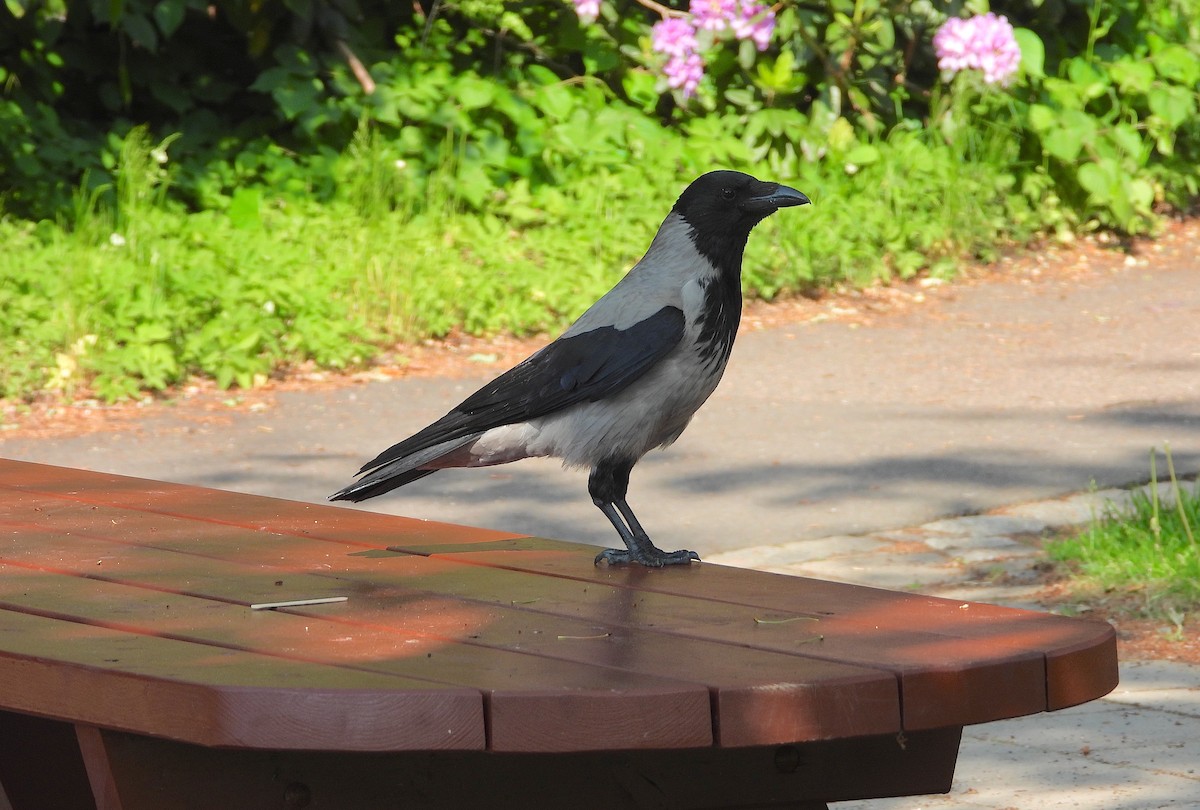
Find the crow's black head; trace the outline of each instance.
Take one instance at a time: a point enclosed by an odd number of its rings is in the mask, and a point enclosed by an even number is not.
[[[774,182],[765,182],[740,172],[723,170],[710,172],[693,181],[677,200],[672,210],[691,226],[693,240],[698,250],[717,266],[739,271],[741,255],[751,228],[782,207],[808,204],[810,200],[803,193]],[[734,267],[726,268],[732,262]]]
[[[791,188],[772,182],[760,181],[749,175],[734,171],[712,171],[693,181],[678,199],[673,210],[678,213],[695,229],[701,231],[748,232],[756,224],[782,207],[806,204],[810,202],[807,196]]]

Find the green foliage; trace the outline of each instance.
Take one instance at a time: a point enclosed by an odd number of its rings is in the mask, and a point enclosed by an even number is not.
[[[1200,608],[1200,517],[1200,485],[1185,486],[1177,480],[1168,447],[1166,454],[1169,469],[1170,498],[1161,497],[1156,467],[1157,451],[1151,450],[1151,486],[1148,492],[1134,491],[1129,509],[1111,508],[1087,529],[1075,536],[1054,541],[1046,547],[1051,558],[1064,562],[1076,573],[1076,587],[1083,592],[1105,592],[1135,598],[1141,612],[1151,616],[1170,617],[1178,624],[1182,624],[1184,614]]]
[[[9,250],[0,255],[0,305],[14,316],[0,321],[0,396],[25,396],[41,390],[84,391],[112,399],[167,387],[197,374],[246,387],[288,365],[307,360],[332,368],[361,363],[389,342],[443,335],[459,327],[473,333],[556,331],[575,317],[638,259],[679,190],[698,172],[685,155],[704,140],[666,137],[658,145],[671,163],[635,164],[559,188],[520,181],[493,191],[487,214],[463,213],[449,171],[414,184],[390,145],[364,124],[348,149],[331,162],[340,193],[325,203],[302,202],[257,186],[234,192],[225,211],[186,213],[166,193],[177,141],[155,144],[139,129],[117,146],[115,208],[101,192],[80,190],[69,228],[52,223],[0,223]],[[1006,235],[1005,217],[978,202],[1004,183],[986,170],[967,171],[949,148],[918,133],[899,133],[887,141],[844,144],[796,180],[818,203],[802,212],[803,222],[778,217],[753,238],[744,276],[748,294],[768,298],[849,278],[860,283],[928,268],[940,272],[965,252],[986,250]]]
[[[410,183],[450,175],[456,202],[481,211],[513,182],[560,185],[657,157],[655,144],[665,131],[694,133],[719,122],[725,149],[703,149],[702,158],[736,164],[766,159],[786,165],[798,156],[794,124],[807,121],[809,148],[823,149],[835,122],[846,120],[860,139],[931,125],[963,150],[962,134],[1001,128],[1021,147],[1013,163],[1000,169],[1014,175],[1013,188],[1051,228],[1109,227],[1132,232],[1148,230],[1157,204],[1183,205],[1200,190],[1197,77],[1200,72],[1200,20],[1190,0],[1114,0],[1090,5],[1064,0],[997,0],[994,8],[1016,23],[1026,69],[1011,89],[998,92],[962,76],[945,92],[929,42],[947,16],[986,11],[986,0],[940,3],[909,0],[837,0],[779,5],[774,45],[760,55],[749,42],[720,44],[709,52],[707,76],[694,103],[681,107],[669,92],[647,34],[657,15],[632,0],[606,0],[600,25],[581,25],[567,0],[529,5],[507,0],[472,0],[411,6],[372,0],[295,0],[271,5],[248,0],[124,0],[118,3],[65,0],[60,12],[54,5],[12,0],[0,7],[0,134],[11,147],[0,151],[0,206],[31,219],[61,215],[85,172],[94,186],[111,185],[112,149],[136,123],[147,123],[159,139],[179,132],[179,163],[171,194],[193,208],[224,208],[238,188],[257,184],[329,200],[339,181],[330,170],[364,118],[375,124],[381,140],[410,165]]]
[[[569,2],[474,0],[398,4],[372,0],[120,0],[10,0],[0,5],[0,233],[0,397],[89,389],[109,399],[167,387],[196,374],[244,387],[296,361],[338,366],[362,362],[383,345],[465,329],[473,333],[555,331],[632,265],[683,184],[714,167],[740,168],[795,184],[818,203],[797,218],[771,220],[752,241],[744,275],[747,294],[768,298],[848,281],[861,284],[924,272],[949,276],[963,257],[991,257],[999,245],[1041,233],[1106,227],[1132,233],[1149,230],[1163,206],[1184,207],[1200,190],[1200,21],[1187,0],[995,0],[1018,28],[1024,70],[1010,88],[988,87],[968,74],[944,84],[930,47],[931,34],[948,16],[985,11],[986,1],[837,0],[779,5],[776,39],[762,55],[746,42],[715,45],[697,98],[684,105],[667,88],[647,34],[657,15],[632,0],[605,0],[600,25],[581,25]]]
[[[1048,48],[1034,32],[1024,29],[1020,41],[1025,59],[1024,86],[1003,99],[979,93],[971,111],[977,118],[973,123],[1004,121],[1022,141],[1022,157],[1032,169],[1031,178],[1043,177],[1049,182],[1035,182],[1033,189],[1051,189],[1071,213],[1067,224],[1080,225],[1091,215],[1099,225],[1130,233],[1146,232],[1154,226],[1156,205],[1167,203],[1184,208],[1200,191],[1200,174],[1195,170],[1200,151],[1195,115],[1200,99],[1200,52],[1193,38],[1200,28],[1200,16],[1168,13],[1175,3],[1146,4],[1138,0],[1091,5],[1083,41],[1072,42],[1056,32]],[[1178,44],[1191,36],[1192,46]],[[972,90],[958,85],[960,92],[971,94]]]

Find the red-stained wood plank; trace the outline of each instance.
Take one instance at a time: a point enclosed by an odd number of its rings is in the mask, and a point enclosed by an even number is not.
[[[262,528],[373,548],[387,547],[417,555],[452,555],[459,561],[674,594],[722,601],[799,614],[828,611],[831,604],[863,614],[881,627],[908,627],[912,617],[896,612],[897,607],[923,610],[921,631],[967,637],[982,633],[1001,645],[1022,649],[1072,648],[1090,643],[1103,647],[1112,630],[1099,623],[973,603],[970,612],[961,612],[961,602],[830,582],[707,565],[664,571],[647,571],[636,568],[602,569],[579,565],[580,559],[594,555],[594,547],[535,538],[524,538],[483,530],[380,515],[357,510],[313,505],[21,462],[0,462],[0,486],[51,492],[104,503],[251,528]],[[1019,634],[996,633],[996,622],[1021,623]],[[390,542],[399,535],[403,542]]]
[[[1048,710],[1053,711],[1085,703],[1111,691],[1117,686],[1118,678],[1115,656],[1116,634],[1110,624],[1097,622],[1101,631],[1094,637],[1081,638],[1074,644],[1061,644],[1047,654],[1048,686]]]
[[[434,580],[441,585],[469,586],[488,570],[402,555],[364,556],[355,551],[336,561],[327,543],[263,536],[233,562],[217,558],[229,542],[228,528],[196,527],[180,519],[99,507],[73,511],[61,505],[24,496],[21,505],[53,527],[65,527],[71,534],[59,535],[47,527],[0,520],[0,556],[11,563],[246,605],[265,600],[352,594],[348,605],[288,609],[293,613],[349,625],[352,632],[390,630],[432,644],[448,640],[674,679],[682,674],[712,690],[721,744],[734,746],[876,734],[899,730],[899,703],[895,678],[882,671],[778,654],[665,633],[632,622],[614,623],[633,606],[612,606],[609,616],[554,616],[535,610],[537,599],[496,599],[480,604],[489,618],[486,622],[441,621],[461,613],[468,599],[410,587]],[[518,703],[518,695],[502,690],[491,698],[493,713],[501,713],[506,702]],[[518,711],[509,710],[503,717],[521,718],[530,700],[521,697]],[[410,576],[396,576],[396,565],[407,567]],[[295,572],[314,567],[321,577]],[[553,585],[572,584],[565,581],[540,578]],[[96,533],[125,538],[97,540]],[[148,538],[149,546],[132,541],[133,537]],[[624,599],[630,592],[616,590],[611,594]],[[10,500],[6,513],[20,512]],[[752,616],[744,615],[745,626],[753,626]],[[413,564],[425,569],[412,576]]]
[[[1016,670],[1008,660],[962,661],[960,645],[937,655],[947,669],[932,667],[925,656],[904,658],[906,646],[944,644],[944,638],[892,633],[881,639],[844,627],[815,628],[812,623],[769,617],[757,624],[754,610],[742,609],[739,615],[690,616],[701,607],[733,614],[735,605],[682,600],[676,616],[660,609],[633,610],[632,592],[624,589],[592,588],[599,601],[588,596],[588,587],[560,579],[536,578],[536,588],[583,588],[581,593],[556,594],[520,587],[514,582],[499,592],[518,596],[504,603],[556,602],[598,624],[561,624],[557,631],[529,632],[521,641],[512,628],[531,630],[529,620],[492,621],[482,630],[472,625],[468,630],[478,643],[519,643],[520,649],[611,666],[616,662],[639,671],[669,676],[684,670],[716,692],[717,723],[723,744],[734,745],[876,733],[895,721],[894,685],[875,673],[829,671],[829,664],[810,660],[766,669],[751,651],[707,653],[673,638],[644,640],[635,633],[614,632],[613,626],[636,627],[642,619],[659,630],[688,629],[691,636],[791,654],[816,646],[828,646],[827,655],[842,659],[854,655],[877,667],[880,661],[901,670],[910,702],[908,729],[943,726],[966,710],[972,719],[1037,711],[1041,661],[1031,657]],[[468,593],[488,586],[480,578],[503,573],[416,557],[401,557],[384,564],[379,557],[351,556],[353,563],[367,563],[377,570],[359,584],[375,586],[396,582],[398,568],[417,569],[413,582],[428,585],[430,566],[451,568],[440,584]],[[172,519],[159,515],[155,525],[139,525],[140,517],[95,507],[84,512],[85,526],[135,537],[153,535],[154,543],[174,548],[191,548],[197,538],[172,546]],[[261,576],[257,587],[211,561],[203,577],[212,580],[207,593],[248,602],[265,598]],[[119,559],[109,552],[75,544],[68,552],[76,571],[89,572],[93,558],[104,559],[111,570]],[[987,668],[1003,670],[1014,683],[1009,690],[989,690],[980,698],[973,686]],[[271,561],[292,560],[299,544],[293,537],[280,541],[277,549],[265,536],[255,548]],[[319,567],[339,582],[349,578],[327,544],[313,548]],[[421,612],[441,617],[461,605],[417,594]],[[537,642],[565,637],[583,640],[600,634],[605,640],[583,645],[558,645],[552,652]],[[78,532],[82,527],[48,505],[41,514]],[[324,579],[289,595],[330,595]],[[220,532],[201,546],[217,557],[226,540]],[[373,611],[372,626],[382,626],[394,612],[386,605]],[[200,588],[191,567],[184,567],[180,587]],[[160,582],[167,564],[160,562],[150,568]],[[706,661],[729,662],[719,673]],[[286,577],[289,588],[299,587],[295,574]],[[1005,701],[1009,692],[1025,702]],[[356,605],[369,594],[356,591]],[[404,592],[390,585],[394,599]],[[593,615],[601,607],[605,616]]]
[[[601,579],[586,580],[600,586],[588,596],[588,586],[563,577],[524,576],[519,572],[476,566],[457,566],[464,555],[411,556],[391,560],[385,568],[369,552],[356,551],[366,540],[351,545],[327,539],[330,532],[322,525],[314,545],[302,546],[319,570],[341,576],[357,560],[371,560],[372,580],[391,581],[409,571],[412,586],[444,591],[476,601],[530,605],[536,611],[578,615],[629,627],[632,617],[620,615],[622,600],[610,596],[638,593],[643,621],[652,621],[658,630],[857,666],[884,668],[899,675],[906,700],[905,728],[913,729],[979,722],[1045,710],[1045,666],[1041,651],[997,650],[988,640],[950,640],[946,636],[893,627],[882,633],[874,621],[832,611],[789,612],[780,616],[759,609],[697,596],[685,598],[612,586]],[[171,533],[164,529],[171,516],[141,517],[134,513],[77,512],[75,523],[51,505],[44,506],[46,517],[77,532],[107,521],[130,542],[164,544]],[[291,561],[303,544],[293,537],[276,544],[261,535],[249,549],[247,542],[237,548],[238,556],[273,563],[304,564]],[[188,549],[213,557],[230,556],[228,532],[216,528],[186,545]],[[445,575],[431,582],[430,570],[438,560],[446,566]],[[608,577],[619,585],[626,572],[599,572],[596,577]],[[590,551],[575,557],[591,573]],[[792,618],[819,618],[819,623],[791,622]]]
[[[305,664],[223,648],[122,631],[8,610],[0,610],[0,703],[8,709],[208,745],[307,750],[338,748],[346,750],[483,750],[485,742],[482,696],[475,690],[441,688],[386,675]]]
[[[329,529],[332,517],[336,517],[339,539],[354,543],[356,537],[364,537],[363,546],[369,548],[403,543],[421,546],[443,547],[469,543],[504,547],[506,542],[523,536],[492,530],[395,516],[381,523],[379,515],[361,510],[314,504],[49,465],[0,459],[0,488],[18,491],[47,493],[94,505],[116,506],[271,532],[307,536]]]
[[[255,529],[268,526],[283,533],[362,548],[367,555],[385,544],[416,555],[633,591],[746,606],[790,616],[820,617],[825,639],[809,656],[893,668],[902,678],[907,728],[921,728],[956,722],[975,722],[1055,707],[1101,695],[1115,679],[1115,657],[1110,628],[1082,627],[1074,621],[971,604],[965,617],[960,604],[870,589],[705,566],[669,571],[594,569],[590,564],[593,548],[531,538],[518,539],[473,530],[423,531],[429,524],[369,514],[106,476],[19,465],[20,469],[0,465],[0,485],[41,491],[96,504],[114,504],[211,523]],[[752,645],[772,650],[798,642],[794,634],[776,632],[755,637]],[[1083,663],[1102,673],[1067,687],[1060,685]],[[696,631],[678,623],[671,630],[685,634]],[[699,623],[704,632],[715,638],[712,627]]]
[[[808,611],[784,613],[784,617],[805,616],[821,618],[822,639],[818,650],[803,650],[808,656],[861,666],[885,667],[899,676],[904,697],[904,727],[912,729],[985,721],[1041,711],[1047,707],[1045,654],[1040,650],[994,644],[991,638],[969,639],[926,632],[925,615],[880,626],[880,615],[888,620],[897,603],[911,605],[904,595],[847,586],[853,596],[864,590],[894,599],[867,617],[853,611],[820,609],[837,603],[830,600],[807,605]],[[577,580],[628,589],[631,576],[643,582],[660,573],[690,581],[703,574],[699,565],[683,571],[657,572],[597,570],[590,565],[591,549],[531,539],[522,542],[521,550],[453,553],[434,557],[458,562],[497,557],[503,565],[512,565],[515,556],[527,567],[531,558],[561,565],[564,553],[572,559]],[[742,616],[741,627],[718,615],[716,624],[697,616],[697,600],[711,601],[709,594],[724,594],[719,587],[708,587],[691,594],[677,631],[789,653],[813,639],[814,634],[795,627],[762,626],[773,630],[747,636],[745,629],[755,617]],[[257,509],[249,496],[219,497],[216,501],[171,507],[177,512],[186,510],[189,518],[215,526],[257,526],[256,521],[239,515],[245,504]],[[339,550],[379,543],[360,526],[348,534],[339,521],[315,525],[311,531],[315,540],[335,544]],[[568,577],[557,573],[551,577],[537,577],[535,587],[545,591]],[[709,609],[729,613],[735,603],[714,600]],[[117,526],[131,524],[129,517],[113,518]],[[391,519],[368,514],[368,518],[385,523]],[[104,499],[93,490],[88,497],[95,502]],[[220,524],[205,519],[219,513]],[[228,551],[220,548],[212,553],[227,556]],[[326,552],[327,559],[336,559],[336,553]],[[453,548],[477,548],[470,544]],[[482,547],[495,548],[488,541]]]
[[[996,682],[1010,691],[993,704],[985,691],[978,701],[967,701],[984,710],[982,714],[969,713],[966,724],[994,719],[987,707],[1006,713],[1022,702],[1027,707],[1021,713],[1056,709],[1101,697],[1117,685],[1116,634],[1107,623],[994,606],[705,564],[667,571],[651,571],[633,568],[590,569],[585,565],[591,549],[529,540],[521,551],[461,551],[434,555],[476,565],[496,567],[648,592],[714,600],[793,615],[820,615],[825,628],[843,621],[877,631],[882,638],[917,630],[923,634],[958,640],[957,652],[975,659],[972,648],[997,663],[1026,661],[1030,655],[1043,657],[1043,703],[1029,702],[1026,681]],[[919,690],[935,699],[949,686],[968,699],[969,681],[945,679],[946,672],[931,672],[932,679]],[[929,722],[941,724],[943,713],[932,708],[919,718],[905,716],[920,728]],[[399,551],[428,553],[429,547],[415,549],[403,545],[392,547]],[[924,648],[934,662],[943,650]],[[905,691],[906,707],[919,693]],[[958,660],[942,659],[948,667],[958,666]]]
[[[0,608],[118,629],[130,634],[159,636],[202,644],[228,647],[299,662],[307,662],[391,675],[432,684],[470,686],[485,692],[489,714],[489,745],[498,750],[542,750],[539,745],[563,745],[567,734],[557,729],[543,739],[519,740],[495,722],[496,705],[505,699],[497,690],[521,689],[526,700],[535,699],[552,704],[566,695],[580,703],[591,701],[610,708],[613,693],[620,693],[630,720],[624,724],[573,730],[574,745],[584,748],[688,747],[710,745],[712,733],[708,691],[698,684],[631,674],[456,642],[444,635],[361,625],[351,630],[316,614],[304,615],[281,611],[252,611],[241,605],[80,577],[67,571],[0,563]],[[493,620],[488,611],[469,608],[413,616],[412,625],[480,628]],[[345,603],[321,606],[331,612],[345,608]]]

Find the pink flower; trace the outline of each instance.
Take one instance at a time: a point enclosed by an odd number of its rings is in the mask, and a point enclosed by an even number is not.
[[[664,69],[669,88],[681,90],[684,99],[690,98],[695,92],[704,74],[703,62],[698,54],[691,52],[684,55],[670,57]]]
[[[580,20],[587,24],[593,23],[598,18],[600,11],[600,0],[572,0],[577,14]]]
[[[695,21],[696,27],[702,30],[721,31],[728,27],[734,19],[738,17],[738,0],[690,0],[690,12]]]
[[[683,57],[697,51],[698,47],[696,36],[696,31],[687,19],[672,17],[662,20],[654,25],[651,32],[653,50],[674,57]]]
[[[933,39],[934,48],[939,60],[939,68],[955,73],[965,69],[977,69],[983,72],[984,81],[991,84],[999,83],[1006,84],[1019,67],[1021,55],[1012,27],[1006,18],[989,12],[966,19],[951,18],[938,30]]]
[[[775,25],[775,14],[773,10],[752,0],[741,0],[738,12],[731,20],[731,28],[736,38],[752,40],[759,51],[764,51],[768,48]]]
[[[689,19],[670,17],[659,21],[652,29],[652,49],[669,57],[663,70],[670,88],[680,90],[684,99],[690,98],[695,92],[704,74],[704,65],[702,59],[697,52],[699,48],[695,29]]]

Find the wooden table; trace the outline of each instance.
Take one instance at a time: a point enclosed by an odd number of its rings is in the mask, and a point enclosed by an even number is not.
[[[706,564],[668,570],[595,568],[593,547],[356,511],[0,459],[0,780],[13,808],[408,808],[824,807],[827,801],[948,791],[962,726],[1066,707],[1103,696],[1117,684],[1114,632],[1108,624]],[[345,601],[255,610],[258,604],[338,597]]]

